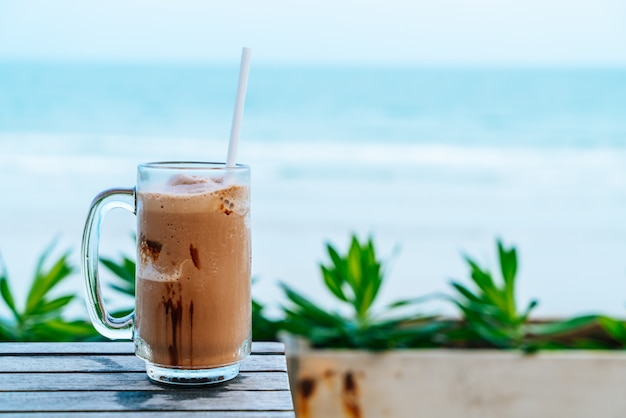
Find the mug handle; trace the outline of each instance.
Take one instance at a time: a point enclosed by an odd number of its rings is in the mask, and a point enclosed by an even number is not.
[[[115,208],[122,208],[136,214],[135,189],[118,188],[106,190],[97,195],[91,204],[83,233],[81,249],[81,264],[86,294],[87,308],[91,321],[98,332],[109,339],[132,339],[132,330],[135,312],[133,311],[124,317],[118,318],[111,316],[104,306],[98,274],[99,256],[99,245],[102,222],[106,213]]]

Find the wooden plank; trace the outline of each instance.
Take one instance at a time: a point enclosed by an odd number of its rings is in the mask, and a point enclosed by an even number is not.
[[[134,346],[132,342],[92,342],[70,343],[58,343],[54,342],[42,343],[28,343],[0,342],[0,355],[25,355],[40,354],[44,355],[55,354],[125,354],[134,353]],[[285,350],[283,343],[271,342],[252,342],[252,354],[262,355],[263,354],[284,354]]]
[[[206,418],[295,418],[294,412],[282,411],[195,411],[144,411],[142,412],[125,412],[121,414],[117,411],[114,415],[125,418]],[[26,413],[22,412],[18,413],[7,413],[1,414],[3,418],[71,418],[77,417],[98,418],[109,418],[113,414],[110,412],[82,412],[66,412],[58,413],[40,412]]]
[[[167,387],[151,383],[147,377],[146,372],[142,371],[129,373],[15,373],[4,375],[0,382],[0,392],[39,391],[59,390],[66,391],[113,391],[122,389],[136,391],[160,391],[167,390]],[[222,390],[261,390],[265,391],[280,390],[289,390],[288,378],[286,372],[243,372],[237,378],[222,385]]]
[[[33,342],[29,343],[13,342],[8,342],[0,343],[0,355],[34,355],[38,354],[42,355],[61,354],[129,354],[134,353],[134,343],[129,341],[127,342],[88,342],[72,343],[50,342]]]
[[[41,392],[0,392],[0,412],[58,412],[71,411],[75,412],[90,411],[243,411],[292,411],[293,407],[290,392],[286,391],[225,391],[217,387],[208,387],[201,389],[176,389],[160,392],[130,391],[110,392],[81,392],[63,391]]]
[[[276,354],[285,354],[285,347],[283,343],[275,342],[252,342],[252,353],[257,355]]]
[[[132,372],[145,371],[145,362],[134,355],[105,355],[83,356],[79,355],[67,356],[60,355],[42,356],[17,356],[5,355],[0,358],[0,373],[29,372]],[[241,372],[268,371],[276,371],[283,372],[287,371],[285,355],[251,355],[241,362]]]

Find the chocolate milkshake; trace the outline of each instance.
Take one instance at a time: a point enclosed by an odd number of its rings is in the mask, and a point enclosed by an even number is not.
[[[249,353],[251,329],[249,191],[247,184],[232,184],[228,179],[178,174],[158,189],[137,190],[138,239],[138,261],[135,324],[135,341],[138,355],[153,364],[167,368],[208,369],[236,363]]]

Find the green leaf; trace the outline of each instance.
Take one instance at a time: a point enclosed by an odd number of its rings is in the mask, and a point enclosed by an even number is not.
[[[48,271],[43,271],[42,262],[38,263],[38,268],[32,285],[27,298],[25,314],[36,313],[38,305],[42,303],[46,294],[52,289],[62,280],[68,276],[73,272],[73,268],[69,265],[68,260],[69,254],[66,253],[60,257]]]
[[[615,319],[607,316],[599,316],[598,321],[602,328],[612,337],[616,340],[626,344],[626,323],[620,320]]]
[[[433,320],[431,317],[426,320],[405,325],[401,323],[393,327],[379,325],[367,331],[368,344],[372,346],[386,349],[401,348],[406,348],[420,346],[432,346],[435,338],[437,334],[448,326],[446,323]]]
[[[502,309],[506,309],[506,304],[499,289],[495,285],[490,273],[487,271],[483,271],[471,258],[466,258],[467,263],[470,265],[471,271],[471,278],[478,288],[483,291],[486,301],[498,306]]]
[[[0,318],[0,341],[13,341],[17,340],[16,335],[15,329],[13,324]]]
[[[327,267],[321,265],[322,276],[327,288],[339,299],[345,302],[349,302],[343,291],[341,286],[343,285],[340,275],[333,274]]]
[[[0,292],[3,299],[13,314],[16,319],[19,320],[20,316],[17,310],[13,296],[9,286],[7,278],[4,276],[0,278]]]
[[[352,290],[355,296],[354,303],[357,312],[360,312],[359,308],[360,308],[362,296],[362,278],[363,278],[361,262],[361,253],[359,243],[356,237],[353,235],[347,258],[348,273],[345,278]]]
[[[37,276],[38,272],[42,271],[43,270],[43,266],[48,257],[53,250],[56,245],[58,238],[54,238],[48,246],[44,250],[38,259],[35,270],[35,276]]]
[[[362,280],[364,289],[363,293],[361,310],[364,317],[367,317],[367,313],[377,296],[381,286],[383,279],[381,275],[381,267],[376,258],[373,242],[370,238],[367,244],[363,246],[361,256],[362,264],[362,271],[364,272],[364,276]]]
[[[289,300],[301,308],[300,314],[309,318],[313,318],[321,324],[336,325],[341,325],[343,322],[341,318],[332,314],[330,314],[320,309],[313,303],[290,288],[286,284],[282,283],[280,285],[285,292]]]
[[[67,305],[74,299],[75,295],[66,295],[53,300],[48,302],[45,302],[39,305],[36,313],[40,315],[44,314],[53,313],[58,310],[57,314],[60,318],[62,311],[61,313],[62,308]]]
[[[99,338],[99,335],[90,323],[82,320],[66,321],[59,319],[55,319],[39,324],[36,329],[35,329],[39,338],[58,341],[78,341],[88,339]]]
[[[517,257],[515,247],[510,250],[505,249],[501,241],[499,239],[497,243],[502,275],[505,287],[505,299],[508,314],[511,317],[515,316],[516,312],[515,289],[515,278],[517,270]]]
[[[516,346],[515,339],[511,332],[503,328],[487,326],[487,325],[479,323],[472,324],[472,329],[476,331],[484,340],[497,347],[504,348],[512,348]]]
[[[372,238],[361,244],[356,235],[352,235],[347,253],[344,257],[330,244],[325,244],[332,264],[328,266],[321,265],[322,277],[326,286],[339,300],[350,304],[354,310],[357,317],[362,321],[366,320],[369,310],[376,298],[382,282],[381,266],[376,257]]]
[[[483,320],[487,317],[496,318],[506,320],[507,318],[498,307],[488,303],[470,301],[466,301],[463,305],[470,311],[480,314]]]
[[[475,302],[480,302],[480,298],[474,294],[464,286],[459,283],[455,282],[451,282],[451,285],[464,297],[470,301]]]
[[[580,329],[591,325],[599,321],[598,315],[588,315],[586,316],[582,316],[560,321],[535,324],[528,324],[527,331],[531,334],[544,337],[548,336],[553,336],[571,333],[580,330]]]
[[[127,286],[123,285],[119,285],[115,283],[110,283],[109,286],[114,290],[120,293],[124,294],[128,294],[129,289],[128,288]]]
[[[416,297],[408,299],[404,299],[395,301],[387,305],[383,310],[383,312],[388,312],[397,309],[419,304],[436,299],[441,299],[443,295],[437,294],[423,295],[425,296]]]
[[[538,306],[539,302],[536,300],[531,300],[531,301],[525,311],[521,314],[520,319],[521,322],[526,322],[528,319],[532,310],[536,307]]]
[[[331,259],[332,264],[339,278],[345,278],[347,275],[347,266],[345,260],[340,256],[336,250],[331,244],[327,243],[326,245],[327,251]]]
[[[516,249],[512,248],[509,250],[505,249],[501,241],[498,240],[497,244],[501,268],[502,277],[505,283],[510,286],[513,287],[517,271],[517,260]]]
[[[105,267],[122,280],[122,284],[113,286],[117,290],[130,296],[135,296],[135,272],[136,266],[135,262],[127,257],[123,257],[121,262],[119,263],[110,259],[101,257],[100,261]]]

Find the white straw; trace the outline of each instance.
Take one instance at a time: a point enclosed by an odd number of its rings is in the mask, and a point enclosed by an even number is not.
[[[242,51],[240,70],[237,93],[232,123],[228,150],[227,159],[227,167],[234,167],[236,162],[236,156],[238,145],[240,128],[243,112],[247,86],[250,63],[251,48],[244,47]]]

